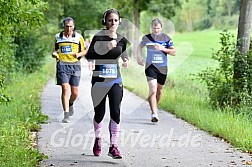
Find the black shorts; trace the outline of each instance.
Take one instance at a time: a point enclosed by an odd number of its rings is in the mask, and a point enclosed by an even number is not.
[[[56,77],[57,79],[57,85],[62,85],[64,83],[68,83],[72,86],[79,86],[80,79],[81,75],[81,67],[80,62],[71,63],[59,61],[58,60],[57,65]]]
[[[161,67],[157,67],[153,65],[154,64],[148,65],[146,64],[145,74],[147,79],[147,81],[154,80],[152,79],[157,79],[157,83],[161,84],[159,85],[164,85],[167,77],[167,66]]]

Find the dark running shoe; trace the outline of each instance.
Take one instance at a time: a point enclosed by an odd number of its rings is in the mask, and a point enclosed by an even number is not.
[[[93,153],[95,156],[99,156],[101,153],[101,147],[102,139],[100,138],[96,138],[95,141],[93,149]]]
[[[71,104],[69,104],[69,116],[73,116],[74,114],[74,112],[73,103]]]
[[[112,147],[109,147],[109,151],[108,156],[110,156],[115,159],[122,159],[122,157],[118,149],[118,147],[115,147],[113,144]]]

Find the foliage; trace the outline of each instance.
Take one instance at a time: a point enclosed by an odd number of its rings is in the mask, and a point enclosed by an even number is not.
[[[218,51],[213,54],[213,59],[219,62],[218,68],[212,69],[214,68],[209,68],[205,70],[198,74],[198,77],[207,84],[207,88],[209,93],[209,99],[211,104],[215,107],[226,107],[230,106],[232,107],[236,107],[241,104],[246,105],[251,105],[251,88],[249,85],[251,85],[251,74],[248,72],[251,72],[251,56],[240,55],[236,48],[236,44],[233,38],[235,37],[229,33],[225,32],[221,33],[220,42],[222,46]],[[244,89],[239,91],[239,93],[235,92],[234,81],[235,83],[234,76],[234,65],[235,61],[245,61],[247,66],[247,71],[244,71],[244,77],[240,79],[243,82],[247,82],[243,85],[247,85]],[[242,101],[237,101],[237,99],[242,99]],[[238,60],[235,59],[236,56]]]
[[[38,33],[32,31],[24,35],[19,35],[19,36],[15,38],[15,42],[18,46],[17,50],[16,51],[15,58],[18,63],[16,63],[16,69],[20,71],[21,70],[23,70],[25,72],[31,73],[37,70],[42,66],[44,62],[44,58],[45,52],[47,52],[46,48],[46,44],[41,40],[41,35]]]
[[[184,22],[185,22],[187,29],[187,31],[192,31],[195,29],[195,25],[199,24],[205,20],[207,20],[207,1],[193,0],[189,0],[191,1],[185,2],[182,5],[182,9],[180,13],[180,19]]]
[[[52,59],[48,63],[35,73],[25,75],[21,73],[16,74],[14,82],[6,86],[5,93],[11,96],[13,100],[12,100],[7,104],[0,104],[0,112],[1,116],[0,119],[1,123],[0,130],[0,166],[31,166],[29,167],[36,166],[38,161],[46,157],[37,150],[36,143],[36,137],[31,135],[40,130],[40,124],[45,122],[49,118],[40,112],[41,104],[40,98],[42,89],[43,89],[44,85],[54,72],[55,63]]]
[[[37,28],[43,24],[43,12],[46,7],[45,3],[39,0],[14,0],[10,1],[2,0],[0,3],[1,8],[0,9],[0,16],[2,24],[0,28],[0,67],[1,65],[0,74],[0,78],[8,78],[9,74],[15,72],[15,57],[14,57],[16,50],[17,46],[14,42],[14,38],[25,33],[27,29]],[[3,95],[2,90],[0,90],[0,95],[7,101]],[[1,87],[4,88],[3,82],[1,82]]]
[[[53,35],[60,30],[57,29],[62,28],[62,20],[64,19],[61,20],[63,13],[63,3],[60,3],[63,1],[55,0],[43,0],[48,4],[48,8],[44,11],[44,18],[47,24],[43,25],[44,30],[41,30],[44,32],[49,35]],[[60,18],[60,22],[59,20]]]
[[[240,2],[239,0],[215,0],[213,1],[209,1],[208,4],[208,10],[209,18],[212,19],[212,25],[216,28],[221,29],[232,28],[236,28],[238,23],[238,19]]]
[[[33,1],[35,0],[16,0],[8,1],[2,0],[4,1],[0,1],[1,8],[0,9],[0,14],[1,20],[3,25],[0,28],[1,36],[0,40],[4,42],[4,40],[3,39],[11,37],[15,37],[17,35],[24,33],[27,28],[37,28],[41,26],[44,22],[43,21],[43,16],[44,16],[43,12],[46,8],[47,7],[45,3],[39,0]],[[11,42],[9,39],[7,42]]]
[[[53,26],[62,29],[62,20],[66,17],[72,17],[75,21],[75,29],[81,31],[82,35],[85,30],[96,29],[101,26],[101,18],[104,11],[115,6],[115,5],[112,1],[106,0],[101,3],[100,1],[84,0],[70,0],[66,1],[58,0],[43,0],[46,1],[49,5],[49,9],[45,13],[45,17],[51,27]]]
[[[193,29],[196,30],[202,30],[210,28],[212,25],[212,20],[208,17],[204,17],[206,18],[202,18],[196,23],[195,24],[195,25]]]
[[[214,17],[215,16],[219,17],[224,16],[231,16],[238,13],[239,12],[240,0],[213,0],[208,2],[210,8],[209,10],[209,14]]]
[[[239,0],[209,0],[205,1],[197,0],[188,0],[186,1],[180,1],[181,4],[179,8],[176,8],[175,16],[171,18],[175,24],[177,32],[178,31],[190,31],[201,30],[206,29],[212,27],[219,29],[236,28],[238,23],[238,19],[240,2]]]
[[[144,10],[146,9],[146,5],[149,0],[143,1],[145,0],[135,0],[131,1],[125,0],[121,0],[119,4],[118,1],[119,0],[113,0],[109,2],[112,2],[112,5],[111,3],[110,8],[112,7],[118,9],[120,12],[121,17],[124,18],[131,20],[133,23],[133,14],[134,8],[137,8],[138,11],[140,11],[144,9]]]
[[[252,107],[252,74],[251,76],[252,68],[252,45],[250,40],[250,45],[248,53],[242,54],[238,54],[235,56],[234,63],[234,90],[237,94],[236,100],[237,104],[245,105],[247,107]],[[238,40],[238,44],[240,42],[242,42]]]
[[[9,100],[8,96],[4,93],[3,93],[5,86],[5,78],[6,80],[5,74],[9,74],[9,73],[13,72],[14,66],[14,59],[13,54],[14,56],[14,51],[13,51],[16,45],[12,44],[8,44],[9,40],[10,41],[12,40],[10,38],[6,38],[6,41],[0,43],[0,78],[0,104],[4,102],[8,102]],[[1,38],[1,34],[0,32],[0,36]]]
[[[35,0],[17,0],[7,1],[3,0],[5,1],[0,1],[0,17],[2,22],[2,26],[0,28],[0,43],[1,41],[0,50],[1,50],[0,55],[0,64],[6,65],[7,64],[11,64],[15,60],[13,56],[15,52],[16,46],[13,42],[14,42],[14,37],[18,36],[25,33],[27,29],[37,28],[43,24],[43,11],[44,11],[46,7],[45,3],[39,0],[33,1]],[[1,69],[5,72],[10,70],[14,67],[12,66],[3,66],[7,69]]]
[[[175,25],[177,31],[186,31],[203,30],[212,27],[223,29],[229,27],[237,27],[237,22],[240,0],[209,0],[205,1],[197,0],[168,0],[137,0],[131,1],[123,0],[119,2],[116,0],[106,0],[102,1],[82,0],[70,0],[66,1],[58,0],[55,1],[51,0],[43,0],[49,3],[49,9],[45,14],[45,18],[49,22],[48,26],[52,27],[56,25],[61,28],[62,21],[65,17],[70,16],[76,20],[75,27],[83,33],[87,30],[96,30],[102,28],[101,22],[101,18],[104,11],[110,8],[114,8],[118,9],[123,17],[133,21],[134,16],[132,11],[147,12],[151,15],[160,15],[165,18],[172,20]],[[84,10],[82,9],[85,8],[85,12],[78,12]]]
[[[131,20],[133,23],[133,9],[139,12],[144,11],[148,11],[155,14],[160,14],[164,17],[169,18],[175,15],[175,7],[179,5],[179,1],[170,0],[169,4],[168,2],[163,0],[155,1],[138,0],[132,1],[123,0],[119,2],[116,0],[106,0],[102,1],[82,0],[74,0],[76,1],[71,0],[62,2],[62,0],[55,0],[57,1],[49,0],[44,0],[49,3],[49,10],[45,14],[46,19],[49,21],[50,25],[55,24],[55,20],[58,24],[61,29],[61,24],[63,19],[68,16],[72,17],[76,20],[75,24],[75,28],[83,32],[86,30],[94,30],[102,28],[101,21],[102,16],[105,10],[111,8],[115,8],[119,10],[122,17]],[[83,11],[83,7],[85,8],[85,12],[78,12]],[[58,10],[62,8],[64,10]],[[169,8],[169,10],[166,9]]]
[[[217,29],[226,29],[237,28],[238,26],[238,19],[239,15],[234,15],[232,16],[224,16],[214,17],[212,20],[212,26]]]
[[[8,36],[14,36],[20,33],[21,30],[24,30],[25,27],[29,27],[34,28],[39,27],[43,22],[43,11],[46,7],[45,3],[39,0],[33,1],[35,0],[14,0],[10,1],[2,0],[4,1],[0,1],[0,6],[1,6],[0,10],[0,14],[2,22],[2,26],[0,27],[0,31],[3,36],[1,37]]]
[[[1,148],[0,155],[0,165],[3,166],[29,166],[31,167],[36,165],[38,160],[45,156],[41,155],[38,150],[33,148],[29,141],[30,135],[29,131],[27,131],[25,126],[21,122],[17,121],[19,122],[13,120],[8,122],[3,122],[0,129],[1,138],[1,142],[0,147]],[[14,158],[17,157],[19,158]]]
[[[0,106],[2,103],[6,103],[10,101],[10,98],[3,93],[2,93],[4,89],[3,85],[4,87],[4,79],[5,79],[1,74],[0,76]]]
[[[36,83],[34,78],[25,82],[26,84],[19,86],[14,81],[21,83],[20,80],[24,81],[26,77],[22,72],[20,66],[18,57],[22,56],[22,60],[27,59],[28,52],[32,55],[34,50],[29,50],[31,45],[36,46],[40,41],[35,42],[34,36],[29,36],[31,31],[35,31],[44,24],[44,15],[43,11],[48,7],[42,0],[10,0],[12,1],[2,0],[0,3],[0,16],[2,25],[0,29],[0,106],[1,121],[2,123],[0,129],[1,138],[0,147],[0,166],[35,166],[37,162],[42,156],[38,151],[32,147],[30,139],[30,131],[39,129],[39,124],[47,118],[38,111],[38,107],[34,106],[34,102],[30,99],[35,99],[34,94],[40,95],[39,91],[35,91],[32,87],[42,83]],[[20,48],[26,48],[27,50],[25,54],[21,55],[19,51]],[[16,43],[15,43],[14,39],[22,39],[26,39]],[[17,71],[20,77],[14,79],[13,76],[17,76]],[[4,79],[8,81],[6,86],[4,83]],[[40,102],[37,96],[36,100],[39,105]],[[10,102],[10,96],[12,100]]]
[[[13,38],[11,37],[5,36],[4,37],[2,33],[0,33],[0,67],[1,65],[0,71],[0,75],[5,75],[13,72],[14,71],[15,63],[14,64],[15,59],[14,55],[17,45],[13,43]],[[1,39],[2,37],[2,41]]]
[[[151,12],[156,14],[159,13],[164,17],[168,18],[166,19],[172,19],[170,18],[176,15],[175,9],[179,7],[180,7],[181,3],[180,1],[176,0],[149,0],[151,1],[147,4],[148,8],[148,11],[152,11]],[[161,4],[163,5],[160,5]],[[167,10],[168,9],[170,10]]]

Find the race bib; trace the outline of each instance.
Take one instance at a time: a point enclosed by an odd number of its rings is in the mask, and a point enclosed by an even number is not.
[[[106,78],[117,78],[117,64],[101,64],[103,65],[99,65],[99,77]]]
[[[67,45],[65,46],[61,46],[61,53],[64,54],[68,54],[72,53],[72,45]]]
[[[163,58],[162,54],[154,54],[152,58],[152,63],[163,63]]]

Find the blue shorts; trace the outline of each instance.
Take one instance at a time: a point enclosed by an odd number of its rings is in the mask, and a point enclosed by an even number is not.
[[[159,85],[164,85],[167,77],[167,66],[157,67],[153,65],[154,64],[148,65],[146,64],[145,74],[147,79],[147,81],[154,80],[152,79],[157,79],[157,83],[161,84]]]
[[[80,79],[81,75],[81,67],[80,62],[76,62],[72,63],[59,61],[58,60],[57,65],[56,77],[57,79],[57,85],[62,85],[64,83],[68,83],[72,86],[79,86]]]

